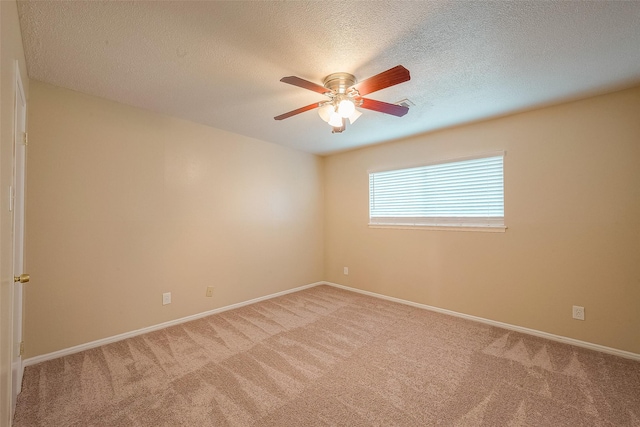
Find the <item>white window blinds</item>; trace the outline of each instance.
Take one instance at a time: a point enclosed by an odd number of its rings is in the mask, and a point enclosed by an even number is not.
[[[453,226],[470,227],[504,227],[504,199],[503,166],[504,153],[496,156],[437,164],[413,168],[369,173],[370,191],[370,224],[377,225]]]

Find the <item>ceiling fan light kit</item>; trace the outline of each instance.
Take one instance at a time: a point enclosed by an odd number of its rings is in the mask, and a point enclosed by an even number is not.
[[[342,72],[330,74],[323,81],[324,87],[295,76],[284,77],[280,81],[322,94],[330,98],[328,101],[314,103],[275,117],[274,120],[282,120],[306,111],[317,108],[319,116],[332,127],[332,133],[340,133],[346,129],[346,118],[352,124],[363,114],[356,107],[372,110],[400,117],[405,115],[408,111],[408,107],[365,98],[363,96],[382,89],[410,80],[409,70],[399,65],[384,72],[358,83],[355,77],[351,74]]]

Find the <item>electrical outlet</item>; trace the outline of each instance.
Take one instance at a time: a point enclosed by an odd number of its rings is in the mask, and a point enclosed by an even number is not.
[[[213,291],[214,287],[212,286],[208,286],[206,290],[206,297],[212,297],[213,295]]]
[[[163,293],[162,298],[162,304],[165,305],[170,304],[171,302],[171,293],[169,292],[165,293]]]
[[[573,319],[581,320],[585,320],[585,311],[584,307],[578,306],[573,306]]]
[[[349,269],[348,267],[344,267],[343,271],[344,275],[348,275],[349,273]]]

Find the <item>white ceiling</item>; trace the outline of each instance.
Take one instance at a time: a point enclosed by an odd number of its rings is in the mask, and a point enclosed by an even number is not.
[[[496,1],[442,1],[408,2],[391,1],[229,2],[207,1],[28,1],[17,2],[30,78],[313,153],[325,154],[427,132],[432,130],[613,90],[640,83],[640,1]],[[327,98],[317,93],[279,82],[281,77],[293,75],[321,84],[324,77],[334,72],[349,72],[361,80],[400,64],[410,70],[411,81],[373,93],[367,97],[391,103],[407,98],[415,104],[406,116],[400,118],[368,110],[342,134],[334,134],[313,110],[282,121],[274,121],[274,116]]]

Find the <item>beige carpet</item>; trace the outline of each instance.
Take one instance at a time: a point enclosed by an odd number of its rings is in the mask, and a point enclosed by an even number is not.
[[[320,286],[26,368],[22,393],[19,397],[14,426],[429,426],[640,426],[640,363],[329,287]]]

